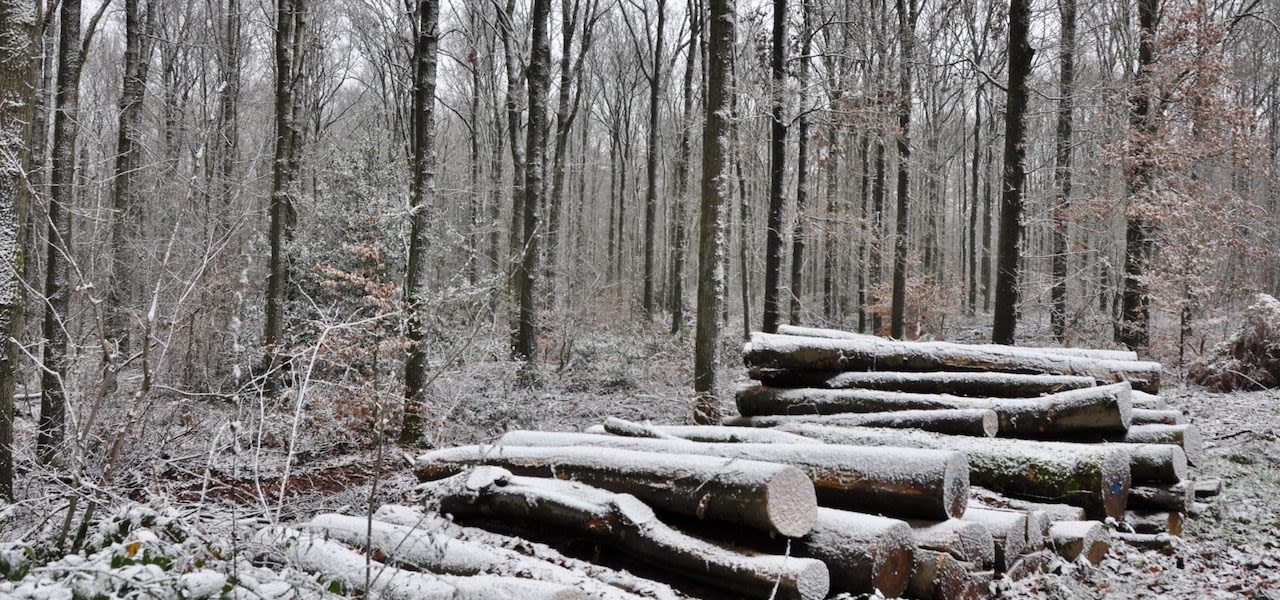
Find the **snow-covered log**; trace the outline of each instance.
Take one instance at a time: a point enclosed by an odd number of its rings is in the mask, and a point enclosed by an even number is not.
[[[518,598],[536,600],[575,600],[587,598],[583,591],[566,585],[520,578],[487,575],[465,576],[438,575],[401,569],[375,561],[367,561],[364,555],[339,543],[327,540],[318,534],[283,528],[268,528],[259,532],[257,540],[282,553],[289,562],[308,572],[319,573],[329,580],[338,582],[344,590],[360,590],[366,596],[397,600],[487,600],[495,598]]]
[[[1184,420],[1184,416],[1181,411],[1170,409],[1163,410],[1149,409],[1138,409],[1134,408],[1133,415],[1132,425],[1176,425],[1183,424]]]
[[[999,493],[1037,501],[1065,503],[1085,508],[1090,518],[1122,517],[1131,481],[1129,452],[1121,445],[1083,444],[1059,442],[1044,442],[942,435],[916,431],[857,427],[829,427],[807,424],[792,424],[782,427],[785,431],[816,438],[832,444],[954,450],[965,454],[969,460],[970,477],[973,483]]]
[[[1222,487],[1222,483],[1221,479],[1215,478],[1199,479],[1194,482],[1194,493],[1196,498],[1202,500],[1212,498],[1217,496],[1221,493]]]
[[[1187,477],[1187,457],[1180,447],[1172,444],[1123,444],[1130,453],[1131,459],[1131,474],[1133,482],[1176,483]]]
[[[813,531],[800,540],[797,548],[800,555],[822,560],[827,566],[830,574],[832,593],[866,594],[879,590],[887,597],[896,597],[906,589],[912,571],[915,540],[910,527],[902,521],[871,515],[820,507]]]
[[[973,568],[973,564],[962,561],[947,553],[923,549],[915,551],[913,572],[906,593],[904,597],[921,600],[964,600],[983,597],[982,591],[972,584],[970,574]]]
[[[908,521],[915,537],[917,547],[938,552],[945,552],[960,560],[979,566],[987,566],[993,564],[995,557],[995,548],[993,538],[989,529],[981,523],[959,519],[950,519],[943,521]]]
[[[1158,484],[1136,485],[1131,487],[1128,507],[1134,509],[1154,510],[1187,513],[1195,502],[1194,485],[1186,481],[1173,484]]]
[[[1161,396],[1144,392],[1138,390],[1134,390],[1130,398],[1132,406],[1136,409],[1159,410],[1166,410],[1170,408],[1167,402]]]
[[[373,518],[379,521],[409,528],[414,531],[435,532],[460,540],[479,544],[491,551],[503,553],[522,565],[516,573],[549,581],[574,585],[588,592],[589,597],[604,600],[633,600],[639,598],[658,600],[682,600],[688,597],[674,590],[667,584],[633,575],[627,571],[615,569],[568,556],[543,543],[461,525],[441,514],[403,505],[384,504],[375,511]],[[562,582],[559,578],[566,573],[570,579]],[[527,568],[524,561],[533,561]],[[623,594],[619,599],[617,589]]]
[[[968,499],[969,475],[964,455],[957,452],[903,448],[878,448],[816,444],[774,444],[704,443],[681,440],[661,440],[600,435],[513,431],[501,437],[497,443],[512,446],[575,446],[585,450],[592,448],[611,448],[654,453],[684,455],[706,455],[739,460],[762,461],[794,466],[807,473],[817,490],[819,502],[824,506],[901,517],[943,519],[962,514]]]
[[[966,511],[962,519],[984,525],[991,533],[995,548],[995,557],[994,564],[997,571],[1005,571],[1021,555],[1037,549],[1028,538],[1028,532],[1033,526],[1029,525],[1026,512],[990,509],[971,505]]]
[[[1054,554],[1051,550],[1046,549],[1022,555],[1014,562],[1004,574],[1005,578],[1011,581],[1017,581],[1044,573]]]
[[[1135,389],[1155,393],[1159,391],[1161,365],[1157,362],[1087,358],[1014,347],[977,347],[941,342],[902,342],[878,338],[862,339],[831,339],[782,335],[753,332],[743,351],[747,367],[821,371],[980,371],[1087,376],[1107,383],[1130,382]]]
[[[998,415],[990,409],[943,409],[939,410],[911,410],[863,413],[844,413],[813,415],[769,415],[726,419],[726,425],[756,427],[775,427],[787,423],[809,423],[834,426],[864,426],[917,429],[934,432],[981,437],[992,437],[997,433],[999,425]]]
[[[1014,399],[990,398],[970,398],[940,394],[918,394],[869,390],[834,390],[811,388],[776,388],[757,386],[741,389],[736,396],[737,407],[742,415],[752,417],[764,415],[829,415],[843,413],[872,413],[886,411],[956,409],[988,409],[997,413],[999,421],[998,429],[1000,437],[1047,438],[1074,438],[1105,435],[1123,435],[1130,425],[1133,411],[1129,403],[1130,386],[1122,383],[1068,391],[1036,398]]]
[[[1058,554],[1068,561],[1075,561],[1082,558],[1093,564],[1098,564],[1107,553],[1110,545],[1109,531],[1101,521],[1059,521],[1051,525],[1048,536],[1049,546]]]
[[[518,529],[534,523],[590,537],[613,546],[628,554],[684,576],[743,597],[772,597],[790,600],[819,600],[826,597],[829,589],[828,568],[819,560],[757,553],[726,548],[679,532],[660,521],[651,508],[630,494],[615,493],[571,481],[515,476],[500,468],[478,467],[447,479],[422,486],[428,498],[440,503],[442,511],[457,515],[475,515],[501,519],[505,525]]]
[[[749,375],[769,387],[805,387],[835,389],[864,389],[916,393],[943,393],[963,396],[986,397],[1030,397],[1095,386],[1095,378],[1084,376],[1042,375],[993,372],[914,372],[866,371],[834,372],[753,368]]]
[[[478,465],[498,466],[522,475],[566,478],[615,492],[631,494],[661,508],[686,515],[738,523],[790,537],[800,537],[812,528],[817,506],[814,487],[804,473],[794,467],[755,461],[692,455],[657,454],[619,449],[558,447],[520,447],[509,444],[459,447],[428,452],[418,458],[414,471],[421,480],[431,480],[454,475]],[[661,443],[682,440],[643,440]],[[609,439],[631,439],[603,436]]]
[[[1055,522],[1085,520],[1086,514],[1083,508],[1066,504],[1030,501],[1002,495],[980,487],[971,486],[971,500],[988,507],[1015,509],[1043,515],[1043,533],[1047,536],[1049,527]]]
[[[1137,352],[1122,350],[1116,350],[1081,348],[1047,347],[1020,347],[992,344],[954,344],[969,348],[999,351],[1009,349],[1017,349],[1029,351],[1108,360],[1138,360]],[[871,335],[839,330],[806,327],[787,325],[779,325],[778,334],[806,337],[815,337],[833,339],[859,339],[880,340],[887,339]]]
[[[632,437],[644,437],[660,439],[671,439],[673,436],[663,433],[649,423],[639,423],[622,419],[615,417],[607,417],[605,423],[601,426],[604,432],[616,435],[622,435]]]
[[[474,541],[457,539],[444,530],[437,519],[421,521],[406,525],[395,524],[376,519],[337,514],[321,514],[304,525],[303,529],[321,531],[328,537],[358,548],[367,546],[383,557],[382,561],[393,566],[406,566],[414,570],[461,576],[486,575],[513,576],[559,584],[582,590],[588,598],[602,600],[626,600],[640,597],[554,563],[529,557],[506,548],[485,545]]]
[[[1137,510],[1126,512],[1124,525],[1136,533],[1154,534],[1165,533],[1172,535],[1181,535],[1183,523],[1184,514],[1180,512]]]
[[[1165,533],[1149,534],[1114,531],[1110,534],[1113,540],[1122,541],[1128,544],[1139,548],[1158,551],[1167,555],[1173,554],[1181,546],[1181,537]]]
[[[1203,439],[1198,429],[1194,425],[1184,424],[1182,425],[1140,425],[1131,427],[1122,438],[1114,441],[1145,444],[1175,444],[1181,447],[1184,452],[1188,465],[1197,466],[1203,458]]]
[[[817,440],[777,430],[738,426],[734,426],[733,419],[727,419],[724,426],[684,425],[645,425],[646,430],[662,434],[665,439],[683,439],[689,441],[723,443],[823,443]],[[605,433],[628,437],[659,437],[650,435],[631,435],[626,427],[612,427],[608,423],[588,428],[584,433],[601,434]],[[628,422],[618,419],[614,421]]]

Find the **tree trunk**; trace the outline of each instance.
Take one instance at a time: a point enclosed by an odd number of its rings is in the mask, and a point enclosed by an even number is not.
[[[905,339],[905,298],[908,250],[908,226],[910,215],[910,142],[912,99],[912,66],[917,9],[915,0],[896,0],[898,16],[900,53],[897,145],[898,155],[897,178],[897,202],[891,300],[891,319],[890,336],[896,339]]]
[[[970,175],[970,203],[968,208],[967,257],[967,272],[969,276],[966,314],[971,315],[976,311],[979,274],[977,270],[977,243],[978,231],[977,220],[979,200],[979,186],[982,119],[981,115],[982,105],[981,101],[982,85],[980,81],[975,85],[974,100],[974,122],[972,131],[973,147]]]
[[[942,409],[990,409],[999,416],[999,436],[1044,439],[1054,439],[1124,435],[1132,420],[1128,384],[1120,384],[1080,389],[1034,398],[1003,399],[999,398],[969,398],[939,394],[920,394],[866,390],[835,390],[800,388],[791,389],[756,386],[738,391],[737,405],[741,414],[750,417],[765,415],[837,415],[843,413],[878,413],[886,411],[932,411]],[[964,417],[950,418],[909,417],[898,421],[886,419],[893,426],[910,427],[930,422],[935,429],[946,423],[965,430],[986,431],[986,420],[969,418],[970,413],[961,413]]]
[[[303,27],[304,0],[276,0],[276,23],[274,41],[275,79],[275,131],[270,200],[268,237],[270,248],[264,332],[265,360],[264,395],[270,399],[278,396],[283,366],[279,353],[283,349],[285,308],[289,286],[289,258],[286,254],[286,242],[290,235],[293,208],[294,182],[296,176],[297,150],[300,134],[295,118],[295,88],[297,84],[297,73],[301,70],[305,47]]]
[[[726,118],[733,86],[732,75],[733,49],[736,42],[736,18],[733,0],[709,0],[709,43],[706,115],[703,131],[703,167],[700,210],[697,320],[695,342],[694,387],[696,396],[695,421],[704,424],[718,423],[720,419],[716,372],[718,365],[717,354],[721,327],[719,313],[724,302],[725,278],[722,268],[724,225],[723,209],[729,198],[726,138],[732,136],[736,126]]]
[[[66,403],[65,379],[68,373],[67,348],[69,342],[67,324],[72,290],[68,260],[72,255],[72,217],[76,175],[76,143],[79,115],[79,81],[82,64],[81,45],[81,0],[63,0],[61,4],[58,49],[58,65],[52,155],[51,196],[49,201],[45,288],[46,308],[41,332],[45,339],[41,375],[41,410],[39,418],[36,455],[39,462],[49,464],[55,460],[65,437]]]
[[[647,439],[582,434],[512,431],[499,438],[498,444],[504,446],[573,446],[620,449],[680,455],[702,455],[785,464],[797,467],[806,472],[814,482],[820,503],[824,506],[884,514],[889,516],[943,519],[962,514],[968,499],[968,478],[963,458],[955,452],[924,452],[901,448],[869,448],[815,444],[779,444],[703,443],[680,440]]]
[[[1053,205],[1053,243],[1051,305],[1051,329],[1056,339],[1061,342],[1065,339],[1066,327],[1066,305],[1068,261],[1068,213],[1072,188],[1072,142],[1074,75],[1074,57],[1076,14],[1076,0],[1059,0],[1059,7],[1061,18],[1060,41],[1060,67],[1054,179],[1058,192]]]
[[[749,374],[767,387],[804,387],[830,389],[859,389],[928,394],[951,394],[959,396],[1027,398],[1094,386],[1096,381],[1092,377],[1022,374],[990,372],[927,372],[855,371],[839,373],[796,370],[752,369]]]
[[[477,515],[499,517],[516,527],[526,528],[532,522],[605,541],[636,558],[652,562],[674,572],[744,597],[774,597],[780,600],[819,600],[826,597],[829,588],[828,569],[819,560],[741,552],[709,543],[674,530],[659,520],[652,510],[630,495],[612,493],[566,481],[514,476],[500,469],[487,468],[456,476],[457,480],[427,488],[428,495],[440,500],[443,511],[459,515]]]
[[[522,57],[514,21],[516,15],[515,0],[508,0],[500,17],[501,23],[499,30],[504,52],[504,65],[506,76],[504,104],[507,116],[507,143],[510,149],[512,163],[510,224],[508,231],[508,253],[506,269],[510,277],[511,299],[517,302],[520,295],[516,273],[524,250],[523,246],[525,238],[523,226],[524,210],[524,189],[526,174],[525,146],[521,142],[521,134],[524,130],[523,113],[524,107],[521,103],[519,90],[525,74],[520,68]],[[518,329],[518,323],[512,329],[512,341],[515,346]],[[518,319],[518,315],[513,314],[513,320]]]
[[[412,97],[413,125],[411,141],[413,156],[413,168],[410,193],[410,235],[404,289],[404,299],[410,346],[405,363],[405,392],[404,415],[398,442],[405,445],[420,444],[425,434],[426,393],[430,378],[426,343],[427,333],[427,307],[423,304],[429,292],[427,255],[431,242],[429,229],[432,205],[435,201],[435,127],[434,110],[437,81],[437,57],[439,37],[439,4],[437,0],[421,0],[417,7],[417,34],[413,48],[413,93]]]
[[[527,72],[528,94],[528,119],[523,211],[523,234],[520,260],[516,273],[517,289],[519,293],[518,324],[512,358],[525,362],[522,369],[526,379],[534,373],[537,347],[537,309],[534,290],[539,253],[539,212],[544,203],[546,191],[545,170],[547,97],[550,77],[550,53],[549,36],[550,0],[534,0],[530,17],[532,21],[532,50]]]
[[[761,427],[774,427],[791,423],[809,423],[821,425],[842,426],[847,425],[915,429],[939,433],[980,437],[993,437],[998,432],[999,420],[995,411],[982,408],[963,409],[909,410],[862,413],[846,413],[815,415],[769,415],[738,417],[727,420],[726,424],[736,426]]]
[[[1155,362],[1097,359],[1010,347],[973,346],[941,342],[901,342],[879,339],[833,339],[803,338],[756,332],[744,349],[744,359],[748,367],[759,368],[825,371],[892,370],[899,371],[992,371],[1092,377],[1100,381],[1129,382],[1136,390],[1158,392],[1161,365]]]
[[[649,80],[649,124],[646,143],[646,184],[644,232],[645,238],[645,250],[642,305],[646,319],[652,320],[656,312],[655,289],[657,258],[656,236],[657,216],[657,165],[659,114],[659,97],[661,86],[662,51],[666,16],[665,0],[656,0],[656,31],[653,49],[653,62]]]
[[[1112,361],[1138,361],[1137,353],[1130,351],[1086,348],[1042,347],[1023,346],[1015,349],[1002,344],[967,344],[952,343],[958,347],[1003,353],[1025,351]],[[876,336],[834,329],[781,325],[777,334],[784,335],[817,338],[847,340],[860,340],[870,342],[884,341]]]
[[[13,501],[15,390],[21,376],[20,367],[22,356],[17,340],[22,337],[27,216],[32,195],[25,176],[32,162],[31,147],[24,142],[32,136],[30,128],[37,100],[36,87],[41,43],[40,2],[33,0],[8,0],[0,2],[0,50],[0,121],[0,266],[0,333],[3,337],[0,353],[0,500]]]
[[[999,344],[1014,344],[1018,316],[1019,278],[1024,226],[1022,222],[1026,148],[1025,117],[1028,104],[1028,80],[1030,76],[1034,51],[1029,42],[1030,8],[1028,0],[1011,0],[1009,12],[1008,90],[1005,114],[1004,162],[1000,212],[1000,245],[997,263],[992,341]]]
[[[148,1],[143,9],[138,0],[125,0],[125,43],[122,90],[119,102],[118,132],[113,181],[110,238],[112,279],[108,291],[105,329],[111,355],[103,357],[106,376],[114,381],[115,364],[121,356],[128,356],[130,346],[129,313],[131,307],[132,273],[135,252],[130,246],[138,241],[136,203],[134,183],[142,158],[140,125],[155,26],[155,6]]]
[[[547,216],[548,220],[546,254],[544,277],[547,287],[547,295],[554,309],[558,304],[560,268],[561,224],[564,209],[563,202],[570,131],[576,119],[582,95],[582,77],[586,52],[590,49],[592,28],[596,5],[595,0],[588,0],[589,4],[583,9],[580,0],[565,6],[562,15],[560,71],[557,101],[555,145],[553,160],[551,192],[548,198]],[[571,62],[573,38],[579,24],[583,25],[577,58]]]
[[[812,530],[817,505],[813,485],[802,472],[793,467],[754,461],[694,455],[679,456],[603,448],[499,446],[467,446],[433,451],[420,455],[415,462],[415,472],[421,480],[433,480],[457,474],[477,465],[499,466],[516,474],[567,479],[616,492],[631,494],[656,507],[694,517],[730,522],[789,537],[800,537]]]
[[[1179,445],[1168,443],[1129,443],[1124,445],[1131,455],[1131,465],[1132,481],[1139,482],[1176,483],[1186,478],[1188,465],[1186,454]]]
[[[770,112],[769,203],[766,234],[765,283],[762,308],[763,330],[767,332],[775,332],[781,320],[780,290],[784,240],[783,221],[785,210],[786,146],[787,130],[784,105],[785,101],[786,71],[785,62],[787,38],[787,0],[772,0],[772,27],[770,61],[771,75],[769,93]]]
[[[1145,349],[1149,343],[1149,295],[1146,277],[1153,248],[1151,226],[1142,206],[1141,195],[1147,191],[1151,157],[1147,156],[1149,140],[1155,128],[1152,84],[1149,80],[1154,63],[1159,10],[1159,0],[1138,0],[1139,28],[1139,43],[1138,64],[1129,120],[1131,143],[1131,165],[1126,169],[1127,201],[1123,287],[1121,295],[1120,319],[1116,329],[1115,340],[1133,350]]]
[[[805,213],[808,198],[810,117],[808,113],[807,100],[810,75],[810,57],[812,41],[811,8],[809,0],[801,0],[803,30],[799,33],[801,37],[798,110],[796,205],[796,220],[793,233],[789,293],[789,322],[798,325],[801,317],[801,300],[804,294],[804,258],[807,230]]]
[[[1043,502],[1059,502],[1084,507],[1091,517],[1102,515],[1118,518],[1123,514],[1131,481],[1130,456],[1125,448],[1102,445],[951,436],[901,430],[854,427],[827,427],[805,424],[782,426],[783,431],[809,436],[833,444],[955,450],[968,457],[971,478],[974,484],[1002,494]]]
[[[692,141],[694,126],[693,80],[701,37],[701,5],[695,0],[689,0],[687,7],[691,38],[687,48],[686,63],[682,81],[682,125],[676,169],[676,184],[675,205],[673,209],[673,241],[671,276],[672,298],[671,307],[672,319],[670,331],[672,335],[679,334],[683,328],[685,316],[684,290],[684,278],[687,239],[686,220],[689,191],[689,174],[692,158]]]

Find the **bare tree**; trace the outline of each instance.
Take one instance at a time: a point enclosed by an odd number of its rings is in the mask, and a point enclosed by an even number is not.
[[[264,338],[265,354],[264,367],[266,372],[264,394],[268,397],[277,397],[279,390],[281,362],[280,355],[284,341],[285,308],[289,286],[289,261],[286,244],[294,218],[294,189],[301,133],[295,90],[305,54],[305,15],[304,0],[277,0],[274,43],[275,75],[275,133],[269,213],[268,237],[270,246],[269,271],[267,283]]]
[[[898,152],[897,203],[891,299],[891,337],[902,339],[905,333],[905,298],[908,246],[908,229],[910,214],[910,183],[912,88],[912,72],[911,65],[914,58],[914,40],[918,9],[916,0],[896,0],[899,26],[899,41],[900,51],[897,148]]]
[[[519,292],[518,323],[513,353],[514,358],[525,361],[525,373],[531,373],[536,356],[537,342],[537,309],[534,292],[538,257],[539,231],[539,208],[545,203],[545,170],[547,98],[550,81],[550,48],[548,31],[551,0],[534,0],[532,15],[532,50],[527,72],[528,92],[528,126],[526,142],[527,163],[525,173],[523,213],[523,239],[520,262],[516,271],[517,287]]]
[[[0,3],[0,270],[0,343],[4,347],[0,351],[0,499],[13,501],[14,394],[20,375],[20,352],[17,339],[21,335],[25,295],[23,282],[26,223],[31,194],[26,174],[30,165],[29,129],[36,102],[37,59],[40,48],[40,3],[36,0],[7,0]]]
[[[769,172],[769,205],[766,229],[765,285],[762,309],[763,331],[772,333],[777,330],[781,318],[780,297],[781,275],[784,249],[783,230],[783,220],[785,208],[786,149],[787,127],[785,120],[786,50],[787,0],[772,0],[773,8],[770,60],[770,114],[771,118]]]
[[[1155,60],[1156,37],[1159,17],[1159,0],[1137,0],[1139,32],[1138,64],[1130,106],[1129,123],[1135,149],[1130,152],[1137,158],[1126,168],[1126,190],[1128,194],[1126,216],[1123,282],[1120,297],[1120,317],[1115,329],[1115,340],[1131,349],[1145,349],[1150,342],[1149,327],[1149,293],[1146,278],[1153,248],[1151,226],[1146,215],[1142,214],[1133,198],[1147,190],[1150,165],[1147,146],[1153,133],[1155,104],[1150,79]]]
[[[709,0],[706,119],[703,130],[703,166],[699,228],[699,280],[695,350],[694,391],[698,397],[694,412],[695,420],[700,423],[717,423],[720,418],[716,371],[718,365],[717,354],[721,329],[720,314],[725,292],[725,277],[722,265],[724,250],[724,208],[729,200],[728,149],[724,143],[734,125],[728,118],[732,80],[733,50],[736,38],[736,18],[733,0]]]
[[[1065,339],[1068,259],[1068,212],[1070,207],[1072,180],[1072,168],[1071,163],[1074,90],[1074,61],[1076,18],[1076,0],[1058,0],[1061,20],[1058,108],[1055,147],[1055,180],[1057,192],[1053,208],[1053,236],[1051,329],[1056,339],[1061,342]]]
[[[404,294],[410,347],[405,363],[405,398],[403,422],[399,438],[401,445],[419,444],[425,432],[426,390],[428,383],[426,340],[426,308],[424,304],[428,279],[427,248],[431,244],[429,227],[435,192],[435,107],[439,32],[439,4],[437,0],[419,0],[416,6],[416,29],[413,48],[412,155],[413,167],[410,194],[410,231]]]
[[[1000,227],[1000,244],[997,267],[992,340],[999,344],[1013,344],[1018,317],[1019,275],[1023,237],[1023,188],[1025,181],[1025,155],[1026,115],[1028,99],[1028,80],[1030,76],[1033,50],[1029,43],[1030,9],[1028,0],[1012,0],[1009,15],[1009,57],[1004,149],[1004,168],[1001,194]]]

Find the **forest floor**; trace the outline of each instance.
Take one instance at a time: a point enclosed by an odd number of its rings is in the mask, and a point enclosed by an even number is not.
[[[1183,410],[1205,435],[1207,460],[1192,471],[1193,478],[1222,478],[1225,488],[1209,514],[1186,521],[1182,546],[1173,557],[1118,545],[1096,569],[1056,563],[1050,572],[999,590],[1000,596],[1015,598],[1235,598],[1280,600],[1280,392],[1215,394],[1173,383],[1162,393],[1172,405]],[[415,483],[404,457],[391,447],[384,454],[328,439],[335,435],[332,427],[303,425],[286,486],[281,486],[287,418],[272,419],[260,429],[267,444],[233,451],[226,441],[228,424],[245,418],[243,406],[174,397],[157,410],[153,428],[182,424],[166,443],[161,467],[130,475],[140,483],[137,493],[114,498],[113,503],[143,502],[185,515],[234,515],[236,519],[289,521],[328,511],[364,512],[371,503],[403,503]],[[476,361],[443,373],[434,385],[432,446],[448,446],[486,441],[510,429],[577,430],[601,422],[606,416],[671,423],[686,423],[690,418],[691,340],[665,335],[657,325],[651,330],[612,331],[585,335],[562,347],[561,359],[545,366],[541,386],[531,391],[516,385],[515,365],[501,361]],[[58,523],[50,517],[62,497],[56,478],[32,477],[19,493],[28,499],[0,512],[0,541],[50,535]],[[739,386],[747,381],[740,359],[740,339],[729,335],[722,346],[722,380]],[[18,439],[30,439],[32,424],[19,410]],[[951,337],[968,339],[976,333],[967,331]],[[47,517],[38,525],[29,519],[39,515]]]

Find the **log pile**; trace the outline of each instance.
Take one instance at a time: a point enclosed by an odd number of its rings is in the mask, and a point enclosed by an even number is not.
[[[1114,542],[1174,552],[1184,517],[1203,511],[1221,489],[1219,481],[1191,481],[1187,468],[1201,456],[1197,429],[1158,396],[1160,366],[1117,351],[897,342],[827,330],[784,328],[781,335],[754,334],[744,353],[749,373],[761,383],[737,394],[738,416],[719,426],[658,425],[611,418],[582,432],[509,431],[490,444],[433,450],[412,460],[428,512],[386,506],[371,518],[324,514],[295,529],[275,529],[262,535],[304,570],[339,569],[328,576],[346,588],[394,597],[675,598],[745,598],[818,599],[843,594],[930,599],[978,598],[990,595],[1001,578],[1018,579],[1043,571],[1056,561],[1099,563]]]

